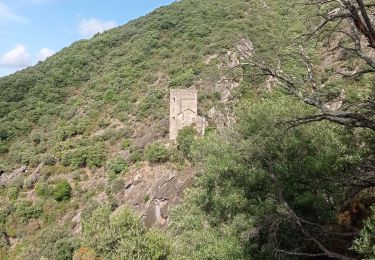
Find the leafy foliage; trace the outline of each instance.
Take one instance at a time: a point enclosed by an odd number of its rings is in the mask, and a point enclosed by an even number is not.
[[[79,242],[78,238],[74,236],[65,229],[60,227],[53,227],[51,226],[40,231],[33,237],[31,239],[30,245],[25,245],[22,249],[21,256],[25,259],[35,260],[40,259],[48,259],[67,260],[72,259],[73,254],[75,250],[79,247]]]
[[[110,161],[109,162],[107,167],[110,172],[115,174],[119,174],[127,170],[128,169],[128,165],[126,161],[121,157],[117,157]]]
[[[373,207],[373,213],[369,219],[367,220],[363,228],[360,233],[359,237],[355,240],[352,248],[356,251],[362,255],[366,257],[366,259],[371,259],[375,257],[375,243],[374,239],[375,227],[375,210]]]
[[[157,143],[150,144],[150,145],[146,147],[144,154],[145,159],[150,162],[153,163],[162,163],[168,161],[170,156],[168,149],[163,144],[156,142]]]
[[[105,159],[104,150],[100,145],[94,145],[92,146],[87,146],[79,147],[76,149],[65,152],[62,158],[62,163],[67,166],[80,167],[86,167],[84,166],[93,167],[101,167],[103,164]]]
[[[71,195],[72,189],[68,181],[64,180],[60,180],[62,181],[58,181],[53,190],[53,198],[57,201],[65,201],[70,199]]]
[[[193,143],[196,133],[195,129],[192,127],[185,127],[179,131],[177,138],[177,144],[178,150],[182,151],[182,153],[186,156],[188,156],[189,155],[191,151],[191,147]]]
[[[266,51],[271,42],[281,42],[272,34],[260,35],[264,28],[275,26],[273,33],[281,29],[280,17],[256,1],[237,0],[225,3],[219,0],[207,2],[192,0],[185,0],[157,10],[148,15],[123,26],[95,36],[93,39],[79,41],[45,61],[35,66],[1,79],[0,84],[0,157],[10,166],[17,164],[38,164],[46,154],[53,155],[66,165],[74,167],[102,167],[111,147],[127,148],[128,144],[122,146],[121,139],[113,140],[106,135],[96,135],[96,131],[111,129],[111,122],[118,120],[128,126],[135,126],[138,121],[144,124],[163,119],[168,112],[168,87],[188,87],[201,78],[209,83],[220,80],[219,58],[215,58],[210,64],[203,64],[207,57],[224,52],[234,46],[239,35],[245,33],[254,36],[254,43]],[[212,102],[217,102],[218,93],[214,93],[201,100],[202,107],[208,110]],[[258,18],[261,12],[268,13],[269,18],[261,16],[261,22]],[[246,15],[250,8],[257,11],[254,15]],[[274,2],[270,1],[267,5],[274,7]],[[282,45],[276,45],[282,50]]]
[[[142,225],[139,219],[127,208],[122,208],[111,214],[111,210],[106,207],[96,209],[90,218],[84,222],[83,231],[83,246],[94,250],[96,254],[101,256],[105,259],[133,259],[137,258],[148,259],[165,259],[169,254],[169,247],[165,238],[159,233],[153,230],[146,230]]]
[[[197,187],[190,191],[186,201],[176,209],[172,231],[172,236],[177,236],[175,243],[177,253],[183,255],[193,250],[201,259],[211,257],[205,249],[216,245],[217,238],[207,240],[204,248],[200,248],[200,242],[194,243],[192,238],[211,232],[235,244],[237,258],[269,259],[274,257],[274,249],[280,249],[294,251],[297,246],[302,252],[314,252],[296,225],[295,220],[288,212],[292,210],[300,218],[313,224],[305,227],[325,245],[334,249],[336,245],[331,245],[331,241],[340,238],[321,235],[321,231],[313,225],[334,227],[337,233],[346,229],[336,221],[345,188],[340,183],[356,172],[350,170],[356,167],[367,154],[371,153],[371,148],[358,141],[366,136],[366,131],[350,131],[329,124],[321,123],[303,126],[286,131],[284,127],[272,127],[280,123],[280,118],[286,118],[313,112],[291,98],[273,97],[274,98],[253,104],[244,102],[239,110],[239,121],[238,130],[241,135],[226,140],[215,134],[194,141],[191,154],[192,158],[204,168],[204,173],[199,179]],[[342,250],[346,250],[351,246],[345,240],[341,240]],[[199,223],[207,223],[202,227]],[[325,200],[328,195],[330,200]]]
[[[45,198],[51,195],[51,190],[48,184],[43,182],[42,182],[35,184],[35,191],[37,196],[43,198]]]

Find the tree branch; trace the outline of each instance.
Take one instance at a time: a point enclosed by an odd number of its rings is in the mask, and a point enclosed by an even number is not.
[[[289,205],[283,197],[282,193],[282,189],[280,187],[279,182],[277,178],[272,172],[272,167],[273,166],[269,165],[270,169],[270,175],[276,186],[277,197],[282,206],[287,212],[287,213],[291,219],[299,228],[299,229],[305,238],[310,240],[311,241],[323,252],[324,256],[326,256],[330,258],[333,258],[343,260],[354,260],[354,258],[349,257],[331,251],[326,247],[317,239],[304,227],[303,222]]]
[[[327,255],[323,253],[319,254],[299,253],[301,252],[292,252],[284,250],[279,249],[275,249],[275,251],[280,253],[290,255],[297,256],[314,257],[322,257]]]

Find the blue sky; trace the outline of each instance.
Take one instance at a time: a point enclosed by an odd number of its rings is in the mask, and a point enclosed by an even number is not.
[[[110,28],[124,24],[131,20],[146,14],[158,7],[172,3],[175,0],[107,0],[103,1],[75,0],[0,0],[0,77],[12,73],[25,67],[33,65],[74,42],[74,41],[85,38],[90,38],[94,34]]]

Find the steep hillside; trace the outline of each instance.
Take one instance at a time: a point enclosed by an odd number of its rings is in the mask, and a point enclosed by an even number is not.
[[[120,145],[105,146],[105,140],[94,140],[103,129],[111,130],[111,139],[119,136],[131,138],[141,134],[136,130],[168,117],[167,102],[169,88],[185,88],[195,84],[200,88],[201,113],[205,115],[219,101],[221,92],[225,92],[226,78],[231,79],[231,71],[223,69],[237,63],[238,58],[232,52],[242,35],[252,35],[254,45],[264,50],[271,48],[282,48],[276,41],[274,33],[281,34],[284,26],[277,21],[278,16],[270,10],[265,3],[238,1],[227,3],[220,1],[212,1],[208,3],[189,1],[183,1],[158,10],[147,16],[88,40],[78,42],[60,52],[46,61],[34,67],[1,79],[1,166],[7,170],[17,165],[26,164],[36,166],[43,156],[66,158],[66,164],[89,164],[89,166],[102,166],[105,155],[122,149]],[[93,148],[94,144],[98,159],[88,162],[70,162],[68,158],[72,148]],[[106,127],[117,123],[122,124],[121,129],[113,129]],[[167,130],[160,130],[158,134],[165,135]],[[112,141],[118,144],[122,142]]]
[[[244,35],[250,35],[255,46],[260,46],[265,52],[272,46],[281,48],[273,34],[284,27],[278,23],[279,15],[271,10],[270,3],[254,1],[202,1],[188,0],[175,3],[170,6],[161,8],[148,15],[123,26],[98,35],[92,39],[77,42],[47,60],[33,67],[0,79],[0,111],[1,115],[0,134],[0,164],[2,175],[2,229],[6,239],[5,247],[14,251],[11,258],[18,254],[17,245],[25,246],[37,239],[39,233],[62,225],[64,232],[71,232],[69,226],[79,232],[80,227],[75,224],[80,215],[101,203],[119,206],[124,203],[123,194],[131,179],[143,170],[146,158],[142,153],[146,146],[156,141],[165,141],[168,137],[168,101],[170,88],[185,88],[195,85],[199,91],[199,112],[210,119],[210,127],[220,129],[233,122],[234,97],[240,93],[241,78],[234,77],[236,70],[232,68],[239,64],[239,57],[234,50]],[[170,154],[169,172],[192,172],[185,160],[178,150],[170,148],[166,153]],[[71,198],[53,196],[59,184],[64,189],[63,180],[67,180],[72,188]],[[20,203],[30,211],[26,216],[17,214]],[[142,194],[141,205],[153,200],[152,195]]]
[[[173,259],[237,259],[245,258],[266,259],[280,256],[273,253],[271,240],[275,237],[300,232],[280,219],[285,212],[272,194],[274,181],[263,175],[271,164],[287,188],[286,199],[292,200],[299,213],[309,212],[309,219],[331,227],[341,204],[335,204],[344,193],[337,184],[303,183],[312,176],[324,179],[328,173],[335,177],[355,167],[373,149],[365,142],[373,136],[365,131],[354,132],[324,123],[303,127],[280,138],[282,127],[274,127],[277,119],[312,113],[314,109],[299,104],[297,100],[284,97],[285,91],[273,90],[276,83],[274,79],[248,75],[252,70],[239,65],[247,55],[256,55],[276,65],[285,55],[290,59],[291,42],[308,28],[303,19],[309,12],[309,8],[291,9],[287,1],[259,0],[183,0],[157,10],[125,25],[76,43],[35,66],[0,79],[0,259],[71,259],[74,253],[76,259],[162,259],[169,257]],[[169,90],[173,88],[187,88],[193,86],[199,90],[199,113],[210,120],[207,137],[197,139],[188,130],[181,133],[177,146],[168,141]],[[369,78],[329,86],[327,96],[335,97],[343,88],[353,100],[370,92]],[[327,239],[332,247],[345,251],[352,241]],[[279,242],[281,247],[292,248],[294,244],[303,244],[304,238],[296,235],[295,240]],[[335,60],[321,68],[322,84],[334,79],[326,76]],[[288,61],[285,71],[300,72],[300,65]],[[314,62],[320,63],[323,51],[312,51]],[[314,254],[318,250],[307,243],[304,247]],[[181,206],[182,194],[193,182]],[[160,227],[163,232],[143,227],[140,220],[148,227]],[[266,229],[274,224],[281,228],[276,230]],[[275,217],[274,221],[264,218],[268,214]],[[370,200],[364,207],[368,215]],[[314,213],[325,211],[324,218]],[[173,205],[174,209],[171,220],[170,210]],[[325,147],[324,140],[331,140]],[[132,213],[125,204],[137,213]]]

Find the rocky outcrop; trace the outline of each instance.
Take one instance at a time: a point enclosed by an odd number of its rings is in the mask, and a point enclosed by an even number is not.
[[[324,105],[327,109],[332,111],[336,111],[340,110],[346,97],[346,94],[344,89],[342,89],[340,95],[337,97],[331,100],[325,104]]]
[[[44,162],[41,162],[33,172],[32,174],[25,179],[24,184],[24,185],[29,187],[33,187],[39,179],[41,175],[40,172],[44,165]]]
[[[180,200],[184,190],[191,186],[195,175],[193,170],[179,171],[170,166],[162,165],[151,166],[147,165],[135,171],[129,176],[126,179],[124,188],[117,196],[118,205],[126,204],[134,208],[134,210],[140,213],[144,222],[148,226],[153,226],[164,227],[168,222],[168,209],[173,205],[177,204]]]
[[[168,133],[168,117],[166,117],[154,123],[153,124],[144,126],[138,129],[137,129],[136,133],[131,137],[135,140],[134,141],[133,145],[141,149],[145,148],[146,146],[156,140],[163,139],[165,133]],[[165,128],[164,132],[162,129]]]
[[[19,177],[23,176],[26,172],[27,174],[27,166],[23,166],[19,168],[15,170],[14,170],[10,173],[9,174],[5,174],[5,173],[0,176],[0,187],[6,187],[12,184],[13,181]]]
[[[233,114],[233,111],[229,108],[224,108],[220,109],[215,107],[212,107],[208,112],[208,117],[214,121],[217,128],[221,133],[224,131],[225,131],[226,127],[234,124],[235,122],[235,118]]]
[[[211,88],[213,92],[217,92],[221,94],[220,104],[213,107],[208,111],[208,116],[214,123],[219,132],[223,132],[227,126],[233,125],[235,123],[235,119],[233,111],[234,100],[233,97],[233,91],[240,86],[243,77],[238,77],[234,75],[222,75],[219,80],[212,85]],[[232,70],[234,71],[236,67],[240,65],[240,57],[237,52],[228,51],[223,55],[219,57],[221,61],[218,65],[220,69],[225,70]],[[242,47],[251,48],[249,46],[245,46],[239,45],[238,48]]]
[[[82,227],[81,223],[82,219],[82,211],[78,211],[76,215],[71,219],[73,220],[71,220],[74,226],[73,233],[76,234],[80,234],[82,231]]]

